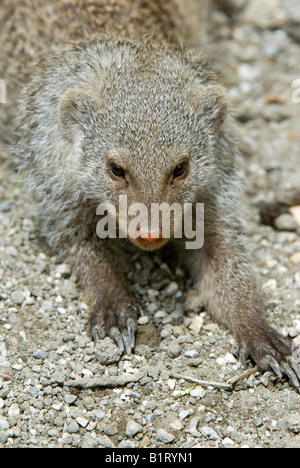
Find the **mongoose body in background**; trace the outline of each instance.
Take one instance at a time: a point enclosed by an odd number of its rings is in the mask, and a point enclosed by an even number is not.
[[[147,251],[161,247],[168,241],[179,249],[212,317],[232,331],[239,345],[241,361],[244,365],[248,354],[262,368],[271,367],[279,377],[283,369],[294,384],[299,387],[300,369],[292,357],[291,344],[273,329],[264,318],[264,307],[247,257],[237,201],[239,182],[236,151],[225,92],[215,79],[203,60],[180,47],[182,32],[176,11],[180,2],[152,0],[50,0],[2,0],[0,8],[0,68],[7,85],[7,106],[1,110],[0,133],[7,139],[14,119],[16,137],[13,150],[33,192],[38,192],[43,218],[43,229],[50,245],[73,266],[88,295],[91,312],[90,326],[92,335],[96,340],[109,334],[127,354],[133,349],[136,327],[137,305],[127,286],[122,269],[122,244],[120,239],[99,239],[96,234],[97,221],[96,210],[99,203],[110,202],[116,206],[120,195],[127,195],[128,205],[138,202],[148,207],[154,203],[205,203],[205,239],[203,249],[185,250],[185,241],[158,238],[144,225],[144,235],[131,241]],[[190,0],[190,5],[198,11],[200,2]],[[16,100],[23,86],[18,106]]]

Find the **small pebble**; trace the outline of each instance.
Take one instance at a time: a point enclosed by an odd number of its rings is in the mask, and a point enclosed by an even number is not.
[[[59,436],[59,430],[57,429],[50,429],[48,432],[49,437],[54,438],[58,438]]]
[[[298,414],[294,414],[287,417],[286,420],[287,427],[289,431],[295,434],[299,434],[300,432],[300,415]]]
[[[48,355],[44,351],[40,350],[37,350],[33,351],[33,356],[35,359],[39,359],[43,360],[47,359]]]
[[[231,439],[228,437],[227,437],[222,440],[222,444],[225,448],[229,448],[234,446],[235,444],[235,442]]]
[[[58,273],[61,277],[65,278],[69,278],[71,274],[71,271],[69,266],[65,264],[60,264],[56,269],[56,273]]]
[[[300,262],[300,252],[297,252],[290,257],[290,261],[295,264],[299,264]]]
[[[70,434],[75,434],[75,433],[79,432],[80,429],[78,423],[75,421],[71,421],[67,428],[67,432]]]
[[[149,288],[147,292],[149,297],[153,296],[154,297],[158,296],[159,295],[159,291],[155,289],[151,288]]]
[[[275,259],[267,259],[266,262],[266,266],[271,269],[278,265],[278,261]]]
[[[76,421],[79,425],[80,426],[84,428],[88,425],[89,421],[86,418],[82,417],[78,417],[77,416]]]
[[[65,394],[64,400],[66,404],[71,405],[77,400],[77,396],[76,395],[68,394],[66,396]]]
[[[41,306],[43,310],[47,312],[51,312],[53,308],[53,306],[52,301],[44,301]]]
[[[141,317],[138,320],[139,325],[146,325],[149,321],[149,317],[145,315]]]
[[[224,358],[226,362],[226,363],[231,364],[236,364],[237,362],[236,358],[230,353],[227,353]]]
[[[216,359],[216,363],[220,366],[225,366],[226,364],[226,360],[222,357],[220,357]]]
[[[181,352],[181,348],[179,344],[175,341],[168,346],[167,351],[169,357],[174,358],[178,357],[179,356]]]
[[[127,437],[133,437],[137,435],[139,433],[143,432],[143,430],[142,426],[133,420],[131,420],[127,422],[126,429],[125,433]]]
[[[192,390],[191,389],[190,396],[197,398],[202,398],[206,395],[206,391],[202,387],[198,386],[197,387]]]
[[[8,422],[6,418],[5,417],[0,415],[0,431],[5,431],[9,429],[9,427],[10,427]]]
[[[3,431],[0,431],[0,444],[5,444],[7,442],[8,438],[8,433]]]
[[[300,224],[300,205],[292,207],[290,207],[290,211],[294,218],[298,224],[299,226]]]
[[[168,387],[172,390],[174,390],[176,385],[176,380],[174,379],[168,379],[167,382]]]
[[[180,420],[183,420],[190,416],[194,412],[191,408],[190,410],[184,410],[179,413],[179,415],[178,415]]]
[[[15,304],[20,305],[22,304],[25,299],[24,295],[20,292],[20,291],[16,290],[12,292],[11,297],[12,300]]]
[[[177,419],[171,423],[170,426],[173,430],[180,431],[182,428],[183,430],[184,425],[182,423],[179,419]]]
[[[97,446],[97,442],[95,439],[95,438],[88,434],[85,434],[81,440],[79,446],[81,448],[93,448]]]
[[[111,439],[106,435],[103,434],[103,435],[97,437],[97,444],[104,447],[105,448],[115,448],[115,446]]]
[[[166,444],[170,444],[175,440],[175,436],[174,435],[167,432],[166,431],[165,429],[161,428],[157,430],[157,432],[156,437],[158,441],[163,443]]]
[[[216,440],[220,439],[220,438],[216,431],[213,429],[207,426],[201,428],[201,433],[203,436],[208,438],[212,440]]]
[[[267,57],[274,58],[278,55],[279,52],[277,47],[273,44],[269,43],[267,43],[263,45],[263,52]]]
[[[13,417],[18,416],[20,413],[20,409],[18,405],[18,404],[14,403],[16,404],[12,404],[9,408],[8,411],[8,416],[12,416]]]
[[[118,446],[118,448],[127,448],[132,449],[136,448],[136,445],[134,441],[128,440],[122,440]]]
[[[165,292],[167,296],[174,296],[177,292],[179,288],[178,289],[178,284],[176,282],[172,281],[173,282],[170,282],[168,286],[164,289],[164,293]]]
[[[280,231],[288,231],[293,232],[297,231],[298,228],[298,224],[294,217],[291,214],[285,213],[280,215],[280,216],[276,218],[274,224],[276,228]]]
[[[189,350],[185,352],[184,355],[185,356],[191,358],[196,358],[200,355],[199,354],[196,350]]]
[[[203,317],[199,316],[195,316],[189,326],[189,331],[190,329],[191,333],[196,335],[197,334],[200,332],[203,325],[204,321]]]

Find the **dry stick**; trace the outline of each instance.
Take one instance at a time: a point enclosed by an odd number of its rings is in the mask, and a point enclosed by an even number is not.
[[[232,387],[230,384],[217,382],[211,381],[206,381],[200,380],[190,377],[178,374],[171,373],[167,371],[161,371],[165,373],[166,373],[171,377],[177,379],[184,379],[184,380],[193,382],[203,386],[211,386],[215,387],[228,389],[232,389]]]
[[[232,386],[237,382],[240,380],[247,378],[252,375],[259,371],[257,366],[256,366],[251,369],[249,369],[238,375],[232,378],[228,379],[226,383]]]
[[[244,372],[230,379],[225,383],[223,383],[212,381],[206,381],[197,379],[179,374],[175,374],[167,371],[163,371],[163,372],[168,374],[170,377],[178,379],[184,379],[184,380],[193,382],[203,386],[210,386],[218,388],[231,389],[232,389],[234,384],[240,380],[244,379],[257,372],[259,367],[255,366],[254,368],[247,370]]]

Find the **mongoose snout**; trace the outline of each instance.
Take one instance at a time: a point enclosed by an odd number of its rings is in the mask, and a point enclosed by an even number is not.
[[[139,237],[137,237],[137,242],[141,247],[146,249],[153,250],[158,248],[162,246],[164,242],[162,229],[160,227],[155,229],[152,229],[147,226],[148,227],[142,227],[138,226],[139,232]]]

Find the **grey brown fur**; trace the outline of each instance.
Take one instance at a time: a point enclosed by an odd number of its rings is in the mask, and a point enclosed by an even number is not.
[[[232,331],[238,342],[243,364],[249,354],[261,368],[270,367],[281,377],[281,370],[287,373],[294,384],[299,387],[300,370],[291,357],[291,344],[268,325],[264,315],[264,307],[247,256],[237,202],[239,190],[238,161],[225,93],[203,61],[180,47],[183,36],[176,13],[179,2],[152,0],[54,0],[47,2],[40,0],[3,0],[0,7],[0,62],[7,85],[8,102],[0,121],[2,135],[8,138],[11,121],[15,122],[16,141],[13,146],[20,168],[26,172],[30,189],[39,196],[43,221],[43,229],[52,248],[72,265],[85,289],[91,306],[91,330],[95,340],[110,334],[122,350],[129,353],[133,347],[136,328],[137,305],[127,286],[120,263],[123,258],[121,241],[114,239],[100,240],[96,235],[96,206],[102,202],[117,203],[120,194],[128,195],[128,203],[141,202],[149,206],[154,202],[205,203],[205,245],[200,251],[185,251],[181,242],[175,243],[190,270],[212,317]],[[109,173],[108,164],[111,159],[123,168],[127,177],[114,180]],[[187,172],[180,181],[170,178],[175,167],[184,159],[187,164]],[[16,102],[21,86],[25,85],[17,108]],[[197,1],[191,0],[195,12],[199,5]]]

